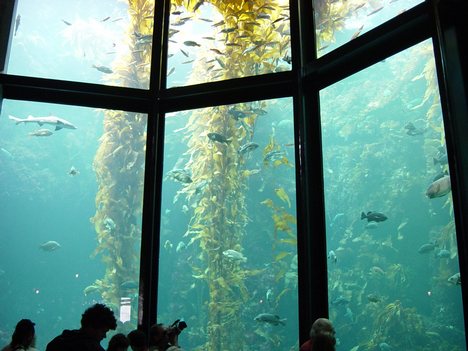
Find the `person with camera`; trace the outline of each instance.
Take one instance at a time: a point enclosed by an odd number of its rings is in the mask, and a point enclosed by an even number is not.
[[[167,327],[160,323],[152,326],[150,330],[149,341],[150,351],[175,351],[177,350],[182,351],[178,344],[178,337],[182,330],[186,328],[187,324],[183,321],[177,319],[174,323]]]

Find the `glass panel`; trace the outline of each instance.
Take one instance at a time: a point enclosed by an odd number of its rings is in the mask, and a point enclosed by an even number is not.
[[[227,3],[221,0],[206,2],[202,0],[196,1],[172,0],[169,34],[168,76],[167,87],[181,86],[282,71],[291,69],[289,10],[289,0],[251,2],[247,1],[240,1]]]
[[[149,85],[149,67],[151,56],[154,2],[145,0],[129,1],[104,0],[96,1],[92,0],[72,1],[49,0],[45,1],[18,0],[16,20],[7,72],[11,74],[93,83],[147,89]]]
[[[242,350],[248,348],[258,350],[268,349],[283,350],[298,346],[297,268],[294,140],[292,99],[286,98],[280,100],[262,101],[181,112],[166,116],[165,156],[164,169],[166,178],[163,182],[158,321],[168,324],[179,318],[184,318],[189,327],[180,335],[182,348],[192,350],[201,346],[208,350]]]
[[[395,17],[405,11],[423,2],[423,0],[406,0],[402,1],[394,0],[374,0],[370,1],[356,0],[312,0],[315,13],[316,34],[317,42],[317,56],[319,57],[354,39],[358,36],[370,30]]]
[[[136,326],[139,267],[146,116],[127,112],[4,100],[0,120],[0,226],[1,240],[0,273],[2,314],[0,318],[1,342],[6,345],[17,322],[22,318],[29,318],[37,324],[37,349],[44,350],[47,343],[65,329],[78,328],[83,311],[95,302],[102,302],[112,308],[118,320],[118,331],[126,332]]]
[[[434,62],[432,42],[426,41],[413,47],[321,91],[324,173],[326,203],[330,316],[336,327],[341,349],[378,350],[404,349],[433,350],[466,350],[457,245],[444,129]]]

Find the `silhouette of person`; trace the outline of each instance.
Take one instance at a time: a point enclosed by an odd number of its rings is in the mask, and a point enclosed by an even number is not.
[[[83,314],[81,320],[81,328],[78,330],[64,330],[62,334],[53,339],[47,346],[46,351],[105,351],[100,342],[105,338],[108,331],[112,329],[115,330],[117,326],[116,319],[112,310],[103,304],[95,304],[86,310]]]
[[[335,331],[331,322],[331,321],[325,318],[318,318],[312,325],[309,335],[310,339],[301,345],[300,351],[334,351],[336,342],[335,335]]]
[[[130,344],[128,339],[124,334],[120,333],[113,335],[109,342],[108,346],[107,351],[127,351]]]
[[[133,330],[127,335],[128,341],[129,339],[130,346],[133,351],[148,351],[147,343],[147,339],[145,334],[143,331],[137,330]]]
[[[165,327],[162,323],[153,325],[150,329],[149,344],[149,351],[173,351],[177,350],[182,351],[182,350],[178,345],[178,336],[180,332],[173,328],[169,327]]]
[[[18,322],[12,335],[12,338],[10,343],[1,350],[4,351],[10,351],[21,350],[30,351],[37,350],[34,348],[35,344],[35,323],[28,319],[23,319]]]

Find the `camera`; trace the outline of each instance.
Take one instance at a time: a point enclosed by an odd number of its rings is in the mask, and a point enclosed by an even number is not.
[[[187,327],[187,325],[185,321],[180,319],[178,319],[172,323],[169,327],[169,329],[177,334],[178,334]]]

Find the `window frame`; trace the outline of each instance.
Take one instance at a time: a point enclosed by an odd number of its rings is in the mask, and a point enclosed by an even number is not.
[[[468,139],[464,133],[468,129],[467,98],[467,73],[461,62],[468,62],[466,37],[468,28],[463,22],[467,15],[467,4],[461,0],[428,0],[388,21],[318,59],[316,53],[312,1],[290,0],[291,49],[293,58],[291,71],[166,89],[167,50],[170,9],[170,0],[156,1],[150,83],[149,89],[145,90],[22,76],[0,73],[0,111],[3,99],[24,100],[139,112],[148,114],[145,178],[140,275],[139,327],[147,331],[156,320],[158,292],[160,211],[164,139],[165,113],[218,105],[293,96],[294,112],[297,198],[298,248],[299,338],[301,342],[307,339],[310,325],[315,318],[328,315],[328,297],[324,193],[322,174],[322,156],[319,91],[332,84],[428,38],[433,38],[450,165],[461,276],[467,275],[468,240],[468,222],[463,213],[468,213]],[[13,30],[16,0],[5,0],[0,3],[0,72],[4,72]],[[462,296],[466,326],[468,293],[462,281]]]

